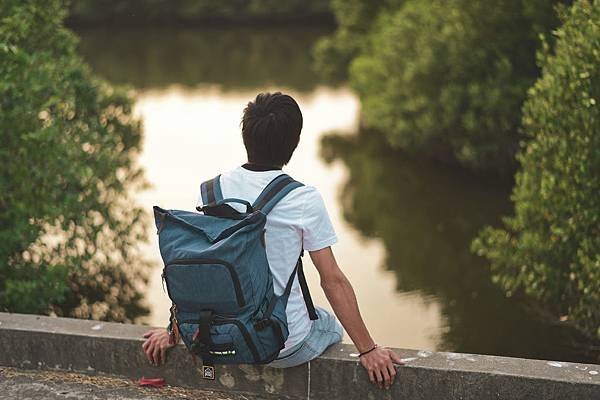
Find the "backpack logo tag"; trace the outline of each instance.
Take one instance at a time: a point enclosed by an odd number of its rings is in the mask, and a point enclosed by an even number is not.
[[[207,366],[203,365],[202,368],[202,378],[205,379],[210,380],[214,380],[215,378],[215,370],[213,366]]]

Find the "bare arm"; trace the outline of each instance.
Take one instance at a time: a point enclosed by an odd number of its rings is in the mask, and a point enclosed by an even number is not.
[[[375,344],[361,316],[355,294],[351,284],[337,264],[331,248],[329,247],[316,251],[310,252],[311,258],[319,273],[322,287],[326,296],[338,318],[360,353],[367,351],[373,348]],[[401,364],[400,358],[395,353],[388,349],[379,347],[374,350],[360,357],[361,364],[367,369],[371,381],[388,388],[393,382],[396,371],[393,363]]]

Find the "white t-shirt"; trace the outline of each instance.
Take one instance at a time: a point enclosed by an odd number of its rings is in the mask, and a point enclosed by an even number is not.
[[[332,245],[336,242],[337,238],[322,198],[318,191],[313,186],[303,186],[293,190],[280,200],[267,216],[265,240],[267,257],[274,279],[274,291],[276,295],[281,295],[294,268],[302,248],[308,251],[316,251]],[[238,167],[233,170],[222,174],[220,178],[221,190],[224,198],[239,198],[253,203],[269,182],[276,177],[282,174],[283,170],[252,171],[242,167]],[[309,332],[312,322],[309,317],[300,287],[296,276],[286,309],[289,333],[283,352],[301,342]],[[231,202],[231,206],[241,211],[246,208],[242,205]],[[199,195],[198,205],[202,205],[202,199]]]

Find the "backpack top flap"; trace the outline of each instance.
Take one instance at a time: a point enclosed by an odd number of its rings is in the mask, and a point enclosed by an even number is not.
[[[181,226],[203,234],[207,238],[210,243],[214,243],[226,237],[246,225],[259,222],[264,218],[259,213],[253,214],[241,220],[235,219],[221,218],[194,212],[179,210],[168,210],[155,206],[153,208],[156,227],[159,233],[164,228],[167,220]]]

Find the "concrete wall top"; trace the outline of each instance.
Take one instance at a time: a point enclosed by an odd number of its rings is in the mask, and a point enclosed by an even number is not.
[[[0,365],[33,369],[56,369],[108,374],[136,379],[142,376],[162,376],[172,385],[258,395],[271,398],[310,399],[456,399],[600,399],[600,365],[534,360],[482,355],[397,349],[406,365],[397,367],[397,382],[388,390],[382,390],[370,384],[367,374],[358,361],[355,347],[348,345],[335,345],[320,357],[304,365],[284,370],[252,365],[217,366],[217,381],[207,381],[200,378],[197,368],[182,344],[170,351],[166,365],[156,368],[147,362],[141,348],[142,334],[151,328],[144,326],[29,315],[0,313]]]

